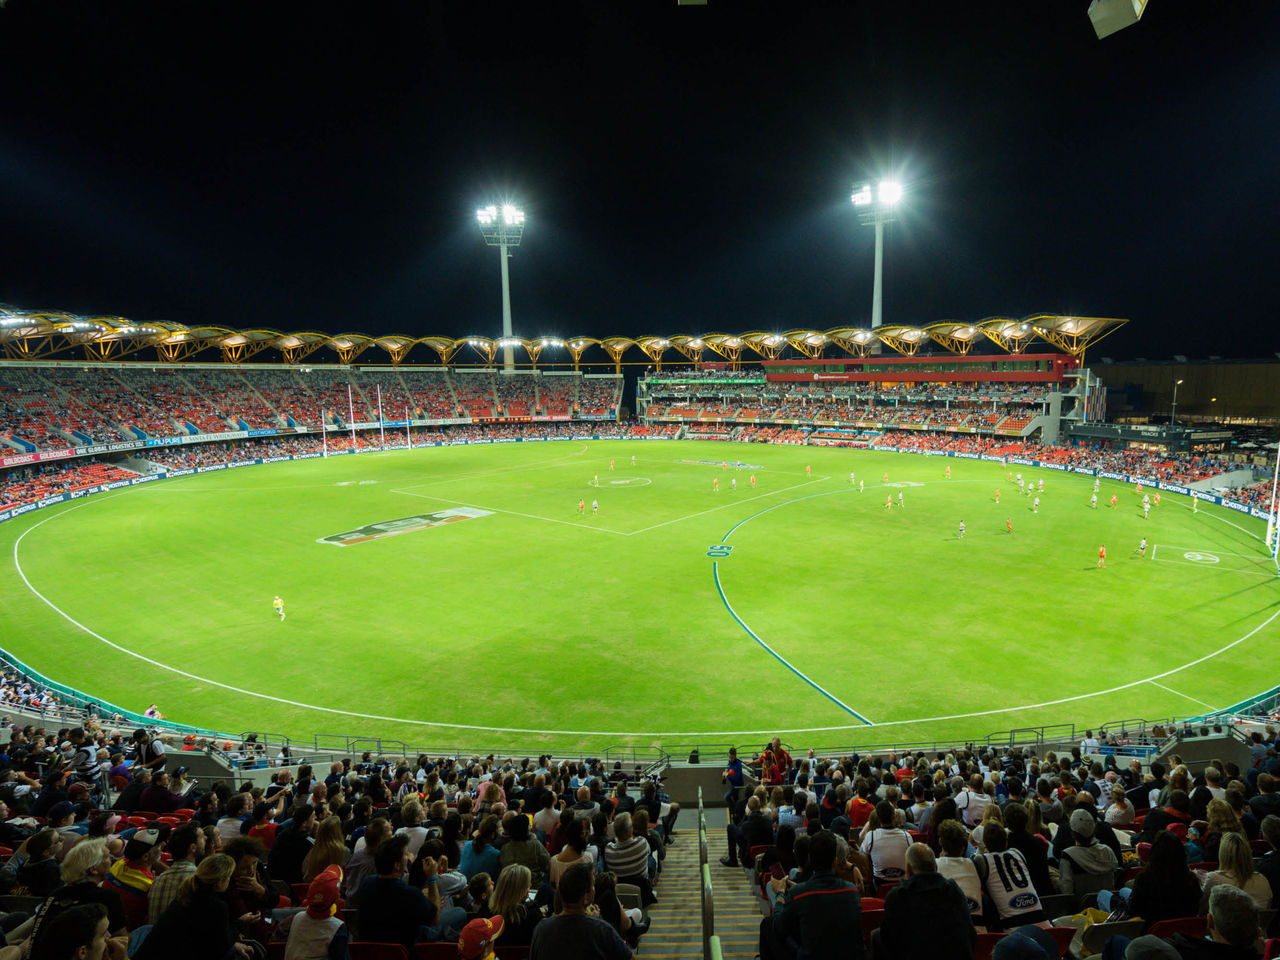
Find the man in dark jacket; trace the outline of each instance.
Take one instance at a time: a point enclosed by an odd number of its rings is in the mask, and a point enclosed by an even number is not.
[[[899,960],[933,960],[937,957],[945,957],[949,960],[972,960],[977,937],[966,898],[954,881],[939,874],[934,854],[926,844],[914,843],[907,850],[907,879],[890,891],[885,903],[885,915],[882,925],[873,935],[873,953]]]
[[[1144,819],[1142,831],[1134,837],[1134,842],[1152,842],[1155,836],[1160,830],[1168,828],[1171,824],[1180,823],[1184,825],[1190,825],[1189,797],[1185,790],[1170,790],[1168,806],[1162,809],[1153,809]]]
[[[760,845],[770,845],[773,841],[773,827],[771,818],[762,812],[759,798],[753,795],[748,800],[746,816],[737,824],[731,823],[726,826],[728,841],[728,855],[720,860],[721,864],[728,866],[737,866],[741,863],[751,867],[748,858],[750,847]]]
[[[1097,842],[1109,847],[1115,855],[1117,863],[1122,862],[1122,854],[1118,839],[1112,827],[1098,813],[1091,794],[1081,792],[1076,799],[1075,810],[1085,809],[1095,822],[1093,839]],[[1064,851],[1077,843],[1078,839],[1070,828],[1070,817],[1062,823],[1054,836],[1051,853],[1054,860],[1060,860]]]
[[[759,947],[762,960],[789,958],[796,960],[864,960],[866,952],[863,940],[860,897],[854,884],[837,877],[834,872],[837,847],[835,835],[827,830],[813,835],[810,845],[810,864],[813,874],[810,880],[796,884],[784,877],[770,882],[778,897],[772,916],[762,920]]]
[[[1006,829],[1009,849],[1015,849],[1022,853],[1027,864],[1032,884],[1038,896],[1043,898],[1056,892],[1052,879],[1049,872],[1047,845],[1043,838],[1031,834],[1027,829],[1029,815],[1024,805],[1010,804],[1004,810],[1004,824]],[[1059,833],[1065,829],[1065,825],[1059,828]]]
[[[289,825],[278,833],[268,856],[267,866],[271,878],[291,884],[301,883],[303,878],[303,863],[313,844],[311,834],[316,821],[314,808],[306,804],[296,804],[292,811],[292,819]]]

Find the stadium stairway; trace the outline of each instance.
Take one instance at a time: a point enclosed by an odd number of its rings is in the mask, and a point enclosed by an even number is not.
[[[700,960],[703,956],[698,844],[695,814],[683,814],[673,845],[668,846],[663,872],[656,890],[659,900],[650,908],[651,929],[641,940],[636,955],[643,960]],[[758,897],[753,894],[750,878],[743,869],[723,867],[718,860],[728,852],[721,808],[708,811],[708,857],[714,901],[714,928],[721,941],[724,957],[751,958],[756,955],[761,914]]]

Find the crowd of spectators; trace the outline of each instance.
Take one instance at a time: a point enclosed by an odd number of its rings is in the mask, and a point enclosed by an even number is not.
[[[6,509],[12,506],[82,489],[106,482],[132,478],[137,474],[94,460],[77,460],[63,463],[54,462],[17,467],[0,473],[0,509]]]
[[[346,757],[318,768],[308,763],[273,769],[269,784],[190,781],[181,760],[198,738],[112,730],[93,721],[55,731],[0,719],[0,893],[34,898],[25,912],[0,913],[0,960],[102,957],[103,953],[56,952],[61,931],[80,930],[75,910],[92,910],[94,927],[112,958],[220,960],[263,958],[269,942],[285,942],[284,955],[295,960],[347,959],[352,942],[396,943],[411,951],[421,942],[458,943],[460,957],[488,957],[476,942],[526,948],[531,960],[554,960],[569,956],[628,958],[650,926],[641,909],[622,909],[618,884],[638,886],[646,907],[658,900],[666,848],[675,841],[679,805],[671,802],[658,779],[614,764],[486,757]],[[256,738],[248,738],[240,750],[259,750]],[[605,953],[580,953],[584,942]]]
[[[1077,911],[1085,896],[1095,898],[1101,917],[1129,917],[1145,938],[1161,921],[1207,918],[1207,940],[1235,950],[1202,948],[1193,935],[1172,936],[1168,953],[1146,952],[1139,956],[1191,959],[1258,957],[1264,910],[1275,936],[1274,897],[1280,890],[1280,742],[1272,725],[1252,732],[1250,766],[1216,759],[1196,775],[1174,755],[1171,765],[1116,757],[1127,735],[1096,739],[1090,731],[1078,746],[1040,756],[1033,748],[987,748],[897,755],[794,758],[776,737],[748,762],[732,750],[722,776],[731,813],[723,866],[749,868],[770,906],[760,928],[759,957],[849,956],[843,944],[860,941],[874,923],[872,955],[897,957],[972,956],[978,934],[1017,932],[1058,960],[1063,948],[1035,928],[1084,926],[1095,919]],[[1042,959],[1040,953],[1001,939],[995,957]],[[1108,945],[1106,956],[1135,958],[1125,940]],[[1156,928],[1157,939],[1174,931]]]

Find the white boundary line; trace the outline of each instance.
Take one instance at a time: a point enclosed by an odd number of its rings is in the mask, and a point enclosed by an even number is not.
[[[1152,680],[1151,684],[1169,692],[1187,699],[1204,707],[1211,712],[1215,709],[1212,706],[1204,701],[1194,697],[1192,697],[1165,685]]]
[[[596,731],[514,728],[401,718],[343,710],[299,702],[230,685],[185,671],[145,656],[113,642],[76,620],[42,594],[30,583],[20,563],[19,548],[26,536],[46,523],[90,504],[114,498],[128,491],[85,500],[69,509],[48,516],[29,527],[15,540],[12,553],[15,568],[29,591],[56,613],[78,629],[117,651],[161,669],[199,682],[244,695],[309,710],[350,717],[428,727],[506,733],[522,733],[579,736],[619,736],[643,738],[737,736],[841,731],[867,729],[865,724],[836,725],[780,729],[775,727],[759,730],[685,731],[640,732],[636,731]],[[1058,705],[1110,694],[1162,679],[1216,657],[1251,638],[1280,617],[1279,610],[1241,637],[1197,659],[1158,674],[1099,691],[1032,704],[1017,705],[953,715],[878,722],[876,728],[976,718]]]

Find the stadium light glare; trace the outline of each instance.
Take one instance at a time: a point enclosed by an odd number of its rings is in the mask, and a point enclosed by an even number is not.
[[[901,183],[894,181],[881,181],[878,190],[878,194],[880,203],[889,206],[893,206],[901,200],[903,193],[903,189]]]
[[[852,204],[858,209],[860,222],[875,227],[875,259],[871,326],[873,330],[879,328],[882,324],[884,224],[892,221],[894,208],[903,199],[904,189],[899,180],[880,180],[874,192],[869,182],[854,191],[851,197]]]
[[[1179,379],[1174,382],[1170,422],[1170,426],[1176,425],[1176,411],[1178,387],[1185,381],[1183,379]]]
[[[512,203],[506,202],[499,207],[493,204],[477,209],[477,220],[486,245],[499,247],[502,288],[502,335],[505,340],[511,340],[513,335],[511,315],[509,269],[510,248],[520,245],[526,218],[524,212]],[[510,371],[515,368],[512,345],[504,345],[503,370]]]

